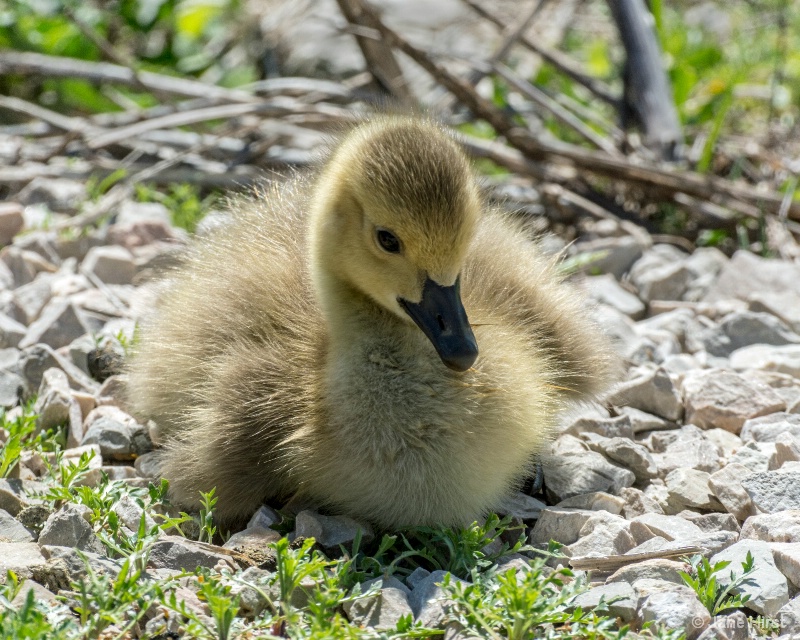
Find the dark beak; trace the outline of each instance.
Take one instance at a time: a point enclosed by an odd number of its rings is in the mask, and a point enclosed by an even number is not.
[[[402,298],[398,298],[399,303],[430,340],[445,365],[453,370],[461,372],[468,370],[477,358],[478,352],[477,344],[460,297],[460,277],[453,286],[443,287],[429,278],[424,283],[422,300],[418,303],[411,303]]]

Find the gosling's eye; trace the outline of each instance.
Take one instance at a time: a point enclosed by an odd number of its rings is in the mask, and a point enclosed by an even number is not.
[[[376,238],[379,245],[382,249],[389,253],[399,253],[401,250],[401,245],[399,239],[391,232],[385,229],[377,229],[376,234]]]

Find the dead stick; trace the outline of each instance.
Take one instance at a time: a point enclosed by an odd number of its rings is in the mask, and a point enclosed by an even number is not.
[[[391,95],[408,105],[414,104],[414,97],[403,75],[402,71],[391,47],[381,40],[368,37],[355,32],[355,38],[365,60],[368,69],[380,86]],[[362,11],[360,4],[357,0],[337,0],[340,10],[347,21],[354,26],[374,29],[373,19],[370,14]]]
[[[575,131],[585,139],[600,149],[613,156],[622,157],[621,152],[617,150],[612,141],[595,132],[574,115],[565,110],[554,100],[538,88],[517,78],[510,69],[501,63],[493,63],[492,69],[518,92],[549,112],[558,120]]]
[[[528,132],[520,128],[492,103],[478,95],[470,85],[431,60],[424,52],[409,43],[395,32],[387,27],[375,16],[376,24],[385,37],[458,97],[477,116],[487,121],[499,134],[504,135],[510,144],[532,159],[557,158],[570,162],[578,168],[599,174],[658,187],[670,192],[682,192],[709,200],[718,194],[768,208],[777,213],[784,197],[772,191],[756,192],[751,186],[740,186],[718,177],[643,165],[636,165],[623,158],[614,158],[604,153],[585,149],[558,141],[547,141],[535,138]],[[800,201],[790,205],[789,215],[800,220]]]
[[[33,53],[9,51],[0,51],[0,75],[18,74],[31,76],[81,78],[95,82],[112,82],[138,88],[140,82],[151,91],[191,98],[210,98],[228,102],[251,102],[259,100],[248,93],[238,90],[229,89],[192,80],[143,71],[135,73],[127,67],[103,62],[92,62],[70,58]]]
[[[542,57],[547,62],[566,75],[583,86],[595,95],[618,110],[620,99],[600,80],[590,77],[577,68],[577,64],[564,54],[558,51],[548,49],[535,43],[528,38],[523,36],[519,40],[520,44]],[[504,31],[508,30],[508,25],[497,17],[487,11],[474,0],[461,0],[476,13],[494,24]]]

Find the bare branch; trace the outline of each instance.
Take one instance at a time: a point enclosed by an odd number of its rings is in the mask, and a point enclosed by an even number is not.
[[[110,82],[138,88],[140,82],[149,90],[171,95],[194,98],[209,98],[227,102],[251,102],[259,100],[245,91],[229,89],[192,80],[143,71],[135,73],[129,68],[109,63],[94,62],[35,53],[25,53],[10,51],[0,51],[0,75],[16,74],[51,78],[56,77],[81,78],[95,82]]]
[[[521,44],[538,55],[561,72],[583,86],[599,98],[617,109],[619,108],[620,100],[605,83],[586,74],[578,68],[577,64],[566,55],[556,50],[551,50],[542,46],[523,36],[518,40]],[[483,8],[479,3],[472,0],[461,0],[479,15],[496,25],[505,32],[509,28],[507,24]]]

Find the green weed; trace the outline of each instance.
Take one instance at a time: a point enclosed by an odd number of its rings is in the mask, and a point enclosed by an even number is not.
[[[749,599],[749,595],[732,593],[738,588],[752,582],[751,575],[754,571],[754,559],[749,551],[745,560],[741,565],[743,571],[737,577],[733,569],[726,584],[720,584],[717,574],[723,571],[730,565],[730,561],[722,561],[711,565],[708,559],[698,554],[687,560],[691,566],[691,572],[680,571],[681,576],[686,584],[694,590],[702,604],[708,609],[709,613],[714,616],[726,610],[742,607]]]

